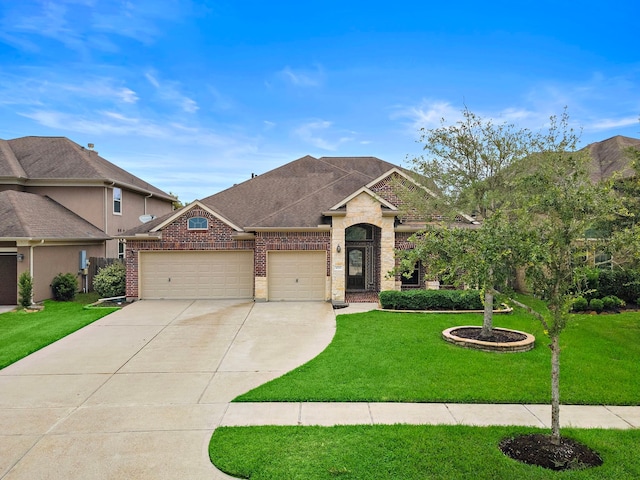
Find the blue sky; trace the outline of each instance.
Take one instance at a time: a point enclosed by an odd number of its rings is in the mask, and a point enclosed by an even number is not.
[[[408,165],[407,159],[420,154],[419,129],[439,127],[441,118],[453,124],[464,106],[483,117],[537,130],[566,106],[574,126],[582,130],[583,145],[618,135],[640,138],[640,43],[636,29],[640,6],[637,0],[504,2],[348,1],[48,0],[0,0],[0,138],[7,139],[30,135],[65,136],[82,145],[93,143],[102,156],[185,201],[204,197],[307,154],[315,156],[375,156],[399,165]]]

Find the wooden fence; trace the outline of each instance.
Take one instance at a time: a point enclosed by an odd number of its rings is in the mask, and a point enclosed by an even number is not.
[[[90,257],[89,260],[90,264],[88,270],[88,291],[93,291],[93,282],[94,278],[97,274],[100,269],[114,263],[118,262],[123,263],[122,259],[115,258],[95,257]]]

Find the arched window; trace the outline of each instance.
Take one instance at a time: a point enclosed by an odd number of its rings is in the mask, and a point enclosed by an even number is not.
[[[359,224],[347,228],[345,234],[345,241],[364,241],[373,239],[373,231],[370,225]]]
[[[202,217],[193,217],[188,219],[188,229],[191,230],[207,230],[208,228],[208,221],[206,218]]]

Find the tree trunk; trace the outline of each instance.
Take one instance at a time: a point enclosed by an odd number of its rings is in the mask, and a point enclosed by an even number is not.
[[[479,338],[489,338],[492,334],[493,300],[493,291],[486,289],[484,296],[484,313],[482,329]]]
[[[552,414],[551,418],[552,438],[552,443],[556,445],[560,445],[560,413],[559,411],[560,405],[559,374],[560,366],[560,351],[558,334],[552,336],[551,341],[551,348],[552,354],[551,361],[552,365],[551,386],[551,392],[552,396],[551,400]]]

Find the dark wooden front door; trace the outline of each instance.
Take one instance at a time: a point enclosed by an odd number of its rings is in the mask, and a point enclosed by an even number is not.
[[[17,300],[17,262],[15,252],[14,254],[4,255],[0,254],[0,305],[15,305]]]
[[[366,249],[363,247],[349,247],[347,250],[347,290],[364,290],[365,288]]]

